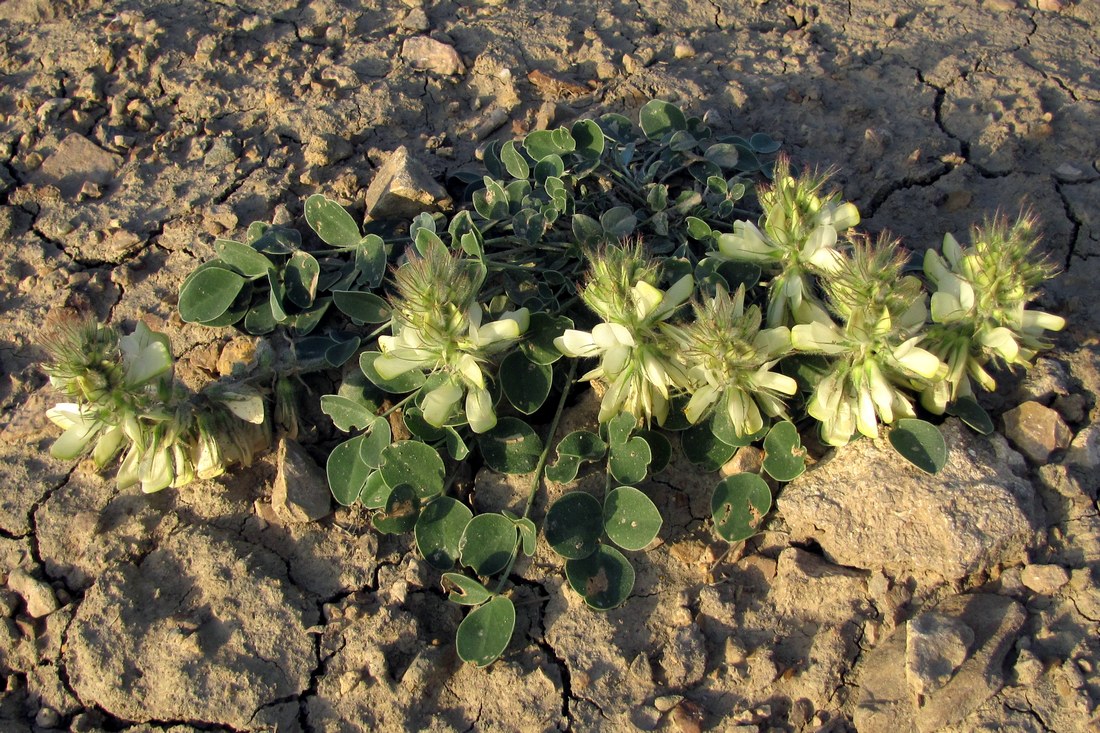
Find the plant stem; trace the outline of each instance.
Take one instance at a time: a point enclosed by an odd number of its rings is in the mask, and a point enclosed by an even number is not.
[[[383,412],[379,417],[388,417],[389,415],[402,407],[419,393],[419,389],[417,389]]]

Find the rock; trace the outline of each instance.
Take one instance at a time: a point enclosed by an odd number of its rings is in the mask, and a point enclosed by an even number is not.
[[[1034,653],[1027,649],[1021,649],[1018,653],[1017,660],[1013,668],[1015,677],[1015,682],[1020,685],[1029,685],[1035,682],[1038,678],[1042,676],[1044,669],[1042,662],[1038,659]]]
[[[654,707],[660,712],[667,712],[671,710],[685,698],[681,695],[662,695],[654,699]]]
[[[679,42],[674,45],[673,54],[675,59],[684,59],[693,58],[696,54],[696,50],[690,43],[684,42]]]
[[[1069,574],[1066,569],[1058,565],[1043,565],[1037,564],[1025,566],[1021,574],[1021,580],[1024,586],[1041,595],[1052,595],[1069,581]]]
[[[1059,395],[1055,400],[1053,404],[1054,409],[1058,411],[1067,422],[1076,424],[1083,422],[1087,414],[1087,401],[1083,395],[1077,393],[1068,395]]]
[[[353,151],[349,142],[343,138],[332,134],[322,134],[311,137],[304,150],[304,160],[308,165],[322,167],[329,166],[346,159],[351,156]]]
[[[45,159],[30,180],[35,184],[56,186],[64,198],[76,198],[87,181],[104,187],[111,182],[122,161],[120,156],[107,152],[85,137],[76,133],[72,133],[65,137],[50,156]]]
[[[423,212],[449,209],[453,203],[445,189],[433,179],[424,166],[410,155],[406,147],[402,146],[393,152],[384,165],[379,169],[365,195],[365,203],[369,217],[373,219],[395,218],[410,219]]]
[[[691,687],[702,679],[705,673],[707,663],[705,640],[696,625],[690,624],[677,628],[671,640],[665,648],[661,661],[661,666],[664,672],[667,685],[674,689],[683,689]]]
[[[1074,437],[1066,454],[1064,463],[1078,471],[1082,478],[1082,484],[1086,489],[1094,494],[1100,486],[1100,460],[1100,424],[1094,423],[1084,428]]]
[[[974,638],[974,632],[959,620],[936,612],[923,613],[907,623],[905,668],[907,681],[912,694],[920,699],[942,688],[951,678],[965,660]]]
[[[278,470],[272,491],[272,509],[283,522],[294,523],[317,521],[331,513],[331,496],[325,472],[297,442],[284,437],[279,440],[277,459]]]
[[[401,26],[406,29],[421,32],[427,32],[430,28],[430,23],[427,15],[422,7],[417,7],[410,10],[404,17],[401,22]]]
[[[427,36],[417,36],[405,40],[402,45],[401,56],[409,65],[416,69],[429,71],[443,75],[460,75],[466,72],[465,66],[456,50],[451,46]]]
[[[1005,658],[1026,618],[1023,608],[1013,600],[997,595],[976,593],[953,596],[938,604],[932,612],[968,627],[973,633],[970,655],[943,686],[914,701],[907,680],[907,640],[909,624],[904,625],[866,655],[859,678],[860,690],[853,716],[854,727],[862,733],[930,733],[961,722],[1004,687],[1003,667]]]
[[[1069,428],[1058,413],[1054,410],[1034,401],[1027,401],[1004,414],[1005,435],[1016,448],[1034,463],[1041,464],[1048,460],[1052,452],[1069,447],[1073,436]]]
[[[701,733],[704,716],[702,709],[693,702],[685,700],[672,709],[669,714],[670,719],[680,733]]]
[[[294,699],[310,685],[310,671],[318,664],[313,640],[306,630],[318,620],[317,604],[288,580],[285,561],[262,547],[223,536],[210,525],[176,531],[138,564],[123,562],[101,575],[87,592],[67,632],[64,659],[72,689],[88,707],[95,706],[115,716],[130,720],[202,720],[211,726],[247,730],[276,727],[280,711],[268,703],[278,699]]]
[[[1050,358],[1037,358],[1035,363],[1027,372],[1025,378],[1014,393],[1019,402],[1034,401],[1046,403],[1061,395],[1070,394],[1070,377],[1066,367],[1060,362]]]
[[[891,576],[924,575],[954,580],[1020,557],[1043,522],[1043,511],[1032,486],[1011,471],[1007,445],[1001,436],[980,437],[952,418],[942,428],[950,452],[944,469],[932,476],[920,472],[880,441],[860,440],[842,448],[786,486],[778,499],[778,511],[790,527],[791,541],[817,541],[830,561],[847,566],[882,571]]]
[[[21,569],[15,569],[9,574],[7,584],[10,589],[18,594],[23,598],[27,615],[33,618],[41,618],[47,616],[57,610],[60,606],[51,586],[44,582],[33,577]]]
[[[754,446],[745,446],[738,449],[734,455],[721,469],[721,475],[730,476],[741,472],[761,473],[764,455],[763,449]]]

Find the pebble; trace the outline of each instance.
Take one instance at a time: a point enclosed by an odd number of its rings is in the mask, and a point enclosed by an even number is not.
[[[671,710],[681,702],[685,698],[681,695],[662,695],[654,699],[654,707],[661,712],[667,712]]]
[[[1070,578],[1066,569],[1058,565],[1050,564],[1033,564],[1025,567],[1021,573],[1022,584],[1036,593],[1044,595],[1052,595],[1068,582]]]
[[[748,472],[757,474],[761,473],[764,456],[763,450],[755,446],[745,446],[738,449],[734,455],[727,463],[723,465],[720,472],[724,478],[738,473]]]
[[[1083,173],[1080,169],[1070,164],[1066,163],[1059,166],[1055,171],[1056,175],[1064,179],[1071,180],[1075,180],[1081,177]]]
[[[1025,457],[1038,464],[1046,463],[1052,452],[1069,447],[1073,434],[1060,415],[1054,410],[1034,401],[1027,401],[1004,414],[1005,436]]]
[[[702,729],[702,724],[704,717],[702,709],[697,705],[689,701],[683,701],[670,711],[670,719],[681,733],[701,733]]]
[[[1072,394],[1068,395],[1059,395],[1053,404],[1053,408],[1058,411],[1066,422],[1075,424],[1083,422],[1087,413],[1087,402],[1084,396],[1080,394]]]
[[[1038,0],[1035,4],[1038,9],[1042,11],[1053,12],[1061,12],[1064,8],[1064,4],[1063,0]]]
[[[695,48],[689,43],[680,41],[674,45],[673,54],[676,59],[684,59],[693,58],[696,54]]]
[[[41,618],[54,612],[60,607],[51,585],[46,583],[31,576],[22,569],[16,569],[9,574],[8,581],[8,587],[17,593],[24,599],[27,615],[33,618]]]
[[[430,29],[430,23],[426,13],[422,7],[417,7],[408,12],[401,22],[402,27],[411,30],[425,32]]]
[[[628,53],[623,55],[622,60],[622,65],[627,74],[633,75],[639,72],[643,67],[636,57]]]
[[[1043,673],[1043,665],[1033,652],[1027,649],[1019,650],[1017,659],[1014,669],[1017,684],[1024,685],[1029,685],[1035,682]]]
[[[406,39],[402,46],[401,57],[415,69],[429,71],[446,76],[463,75],[466,69],[457,51],[450,45],[426,36],[418,36]]]

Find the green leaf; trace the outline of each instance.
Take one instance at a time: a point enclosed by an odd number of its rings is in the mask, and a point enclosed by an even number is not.
[[[980,434],[985,435],[991,434],[995,428],[992,420],[988,414],[972,396],[964,396],[947,406],[946,413],[956,417]]]
[[[712,236],[713,230],[707,223],[698,217],[690,216],[685,218],[685,223],[688,235],[695,240],[704,240],[708,239]]]
[[[543,405],[551,389],[553,378],[553,370],[551,366],[534,363],[517,350],[504,358],[499,367],[498,377],[504,394],[512,405],[523,414],[529,415],[535,412]]]
[[[927,473],[934,474],[943,468],[947,460],[947,447],[942,434],[937,427],[923,420],[908,418],[898,419],[895,427],[888,434],[890,442],[894,449],[911,463]]]
[[[533,521],[525,517],[514,520],[520,535],[521,541],[521,549],[524,554],[529,557],[534,556],[536,550],[537,534],[537,530]]]
[[[435,449],[418,441],[402,440],[387,445],[381,452],[382,464],[380,471],[388,486],[395,487],[402,484],[407,484],[414,488],[419,498],[429,498],[443,492],[445,470],[444,463]]]
[[[383,379],[374,368],[374,362],[381,354],[375,351],[366,351],[361,354],[359,363],[361,371],[371,382],[386,392],[393,394],[402,394],[414,391],[422,386],[427,379],[421,370],[413,369],[390,380]]]
[[[621,412],[611,419],[607,424],[608,435],[610,444],[613,447],[623,445],[629,441],[631,434],[638,424],[637,418],[628,412]]]
[[[465,459],[469,454],[469,449],[462,437],[453,427],[446,426],[444,438],[447,449],[454,460],[461,461]]]
[[[604,231],[600,223],[591,217],[583,214],[575,214],[572,218],[571,225],[572,231],[579,244],[589,246],[600,242],[604,236]]]
[[[618,206],[607,210],[600,215],[600,224],[604,232],[610,237],[617,240],[632,235],[638,224],[638,220],[631,208],[624,206]]]
[[[377,469],[381,467],[384,461],[383,454],[384,449],[391,444],[392,434],[388,420],[381,416],[375,416],[369,426],[360,447],[360,456],[363,462],[372,469]]]
[[[502,146],[500,158],[508,174],[517,179],[527,179],[530,175],[530,166],[518,150],[514,141],[508,141]]]
[[[336,446],[329,456],[326,465],[326,472],[330,489],[337,502],[345,506],[352,504],[360,497],[371,469],[363,461],[360,454],[361,446],[366,437],[362,435],[350,439]]]
[[[208,323],[223,315],[231,306],[244,287],[246,282],[242,276],[230,270],[217,267],[208,267],[194,271],[186,280],[181,287],[178,304],[178,308],[182,321],[190,323]]]
[[[325,351],[325,360],[330,368],[339,368],[351,358],[359,348],[360,340],[358,336],[351,336],[351,337],[335,343]]]
[[[381,471],[373,471],[368,475],[364,486],[359,498],[360,503],[365,507],[369,509],[380,509],[386,506],[386,503],[392,490],[385,482],[381,475]]]
[[[566,128],[562,127],[555,130],[540,130],[529,133],[524,141],[524,148],[529,156],[537,162],[551,155],[562,155],[573,151],[576,147],[576,142]]]
[[[467,524],[471,521],[473,514],[469,507],[451,497],[439,496],[429,502],[422,510],[415,526],[414,535],[418,550],[428,563],[439,570],[447,570],[453,567],[459,555],[459,544]]]
[[[583,597],[587,605],[596,610],[610,610],[624,603],[629,597],[635,583],[635,571],[626,558],[615,548],[602,544],[594,553],[585,558],[568,560],[565,565],[566,575],[571,587]]]
[[[496,221],[505,219],[509,215],[508,195],[501,184],[491,178],[485,177],[485,188],[473,193],[473,202],[476,212],[487,220]]]
[[[339,310],[359,323],[380,324],[390,320],[390,308],[387,302],[373,293],[357,291],[332,291],[333,301]]]
[[[652,457],[648,469],[649,474],[657,474],[667,467],[671,460],[672,454],[672,444],[664,434],[654,430],[642,430],[638,432],[638,437],[644,439],[649,446]]]
[[[422,409],[414,405],[407,405],[402,411],[402,419],[411,434],[427,443],[434,443],[444,438],[446,429],[429,424],[424,418]]]
[[[742,472],[725,478],[716,486],[712,499],[711,507],[716,532],[725,540],[732,543],[741,541],[754,535],[771,507],[772,499],[771,492],[766,482],[755,473]]]
[[[278,273],[273,271],[268,273],[267,277],[270,289],[269,294],[269,306],[276,323],[284,323],[289,319],[286,289]]]
[[[608,467],[611,474],[619,483],[632,484],[640,482],[646,477],[649,464],[652,460],[652,453],[648,442],[640,436],[635,436],[622,445],[612,442]]]
[[[265,276],[268,271],[275,269],[274,263],[267,257],[250,246],[233,240],[219,239],[215,241],[214,248],[218,258],[247,277],[254,278]]]
[[[603,132],[598,124],[592,120],[581,120],[574,123],[571,128],[571,134],[576,146],[576,153],[588,160],[594,161],[599,160],[605,149],[606,142]]]
[[[312,305],[316,296],[320,267],[316,259],[307,252],[300,250],[292,254],[284,269],[284,284],[286,288],[286,296],[294,304],[302,308],[307,308]]]
[[[515,626],[515,608],[511,600],[504,596],[498,596],[483,605],[471,611],[459,625],[456,634],[456,650],[461,660],[479,667],[486,667],[498,658],[505,650],[510,642]]]
[[[685,456],[693,463],[709,471],[717,471],[732,458],[738,448],[724,442],[715,436],[709,421],[705,421],[697,425],[691,427],[681,433],[681,446]]]
[[[444,590],[448,591],[448,600],[460,605],[477,606],[492,598],[492,593],[480,582],[461,573],[448,572],[443,574],[441,581]]]
[[[399,484],[392,489],[386,501],[384,512],[374,515],[372,522],[375,528],[383,534],[396,534],[406,532],[414,529],[420,512],[419,500],[415,489],[407,484]]]
[[[806,450],[802,447],[797,429],[790,421],[781,421],[772,427],[763,443],[764,452],[763,469],[776,480],[783,482],[790,481],[805,472],[805,462]]]
[[[590,494],[580,491],[574,491],[565,494],[554,502],[547,511],[544,527],[544,533],[548,544],[556,553],[567,559],[579,559],[589,556],[598,549],[600,537],[603,531],[602,508],[598,500]]]
[[[536,181],[545,185],[547,192],[552,198],[556,199],[565,194],[565,189],[560,178],[564,173],[565,169],[564,163],[561,157],[557,155],[549,155],[535,163],[534,176]],[[557,181],[552,190],[551,180]]]
[[[459,543],[459,557],[462,564],[470,568],[480,576],[491,576],[505,569],[516,547],[518,529],[513,522],[502,514],[487,513],[474,516],[466,526]]]
[[[765,133],[755,133],[750,137],[749,144],[755,153],[768,154],[775,152],[780,148],[781,144]]]
[[[739,160],[739,152],[736,146],[728,143],[720,143],[709,146],[704,153],[704,158],[724,169],[735,169]]]
[[[498,472],[510,474],[522,474],[532,472],[537,465],[543,447],[540,438],[528,424],[516,418],[505,417],[500,419],[494,428],[478,436],[478,442],[483,456],[487,465]]]
[[[366,428],[373,424],[375,415],[370,409],[350,399],[336,395],[322,395],[320,402],[321,411],[330,417],[338,429],[345,432],[349,432],[357,428]]]
[[[669,133],[676,131],[682,131],[687,129],[687,121],[681,110],[674,105],[664,101],[655,99],[648,102],[641,110],[639,121],[642,130],[649,139],[659,139]]]
[[[563,356],[554,344],[554,339],[560,336],[568,329],[573,328],[573,321],[566,316],[556,316],[543,312],[536,312],[531,314],[529,324],[524,340],[520,342],[520,349],[529,360],[537,364],[552,364]]]
[[[374,385],[359,371],[350,371],[344,377],[338,389],[338,395],[351,400],[367,408],[372,412],[377,412],[381,406],[382,392]]]
[[[276,324],[268,297],[251,306],[244,315],[243,325],[246,332],[256,336],[268,334],[275,330]]]
[[[340,204],[320,194],[314,194],[307,198],[304,209],[307,222],[323,241],[332,246],[342,248],[349,248],[357,246],[360,240],[359,228],[354,219]]]
[[[595,433],[585,430],[580,430],[569,433],[557,445],[558,460],[555,464],[547,467],[546,472],[547,478],[558,483],[567,483],[573,480],[576,476],[582,461],[592,461],[603,457],[607,450],[607,444]]]
[[[381,283],[385,274],[387,265],[387,256],[383,239],[375,234],[369,234],[361,240],[356,249],[355,256],[355,268],[360,272],[360,279],[365,286],[376,289]]]
[[[608,493],[603,506],[603,525],[608,537],[617,545],[626,550],[636,551],[644,549],[655,539],[663,523],[661,515],[654,503],[640,490],[627,486],[621,486]]]

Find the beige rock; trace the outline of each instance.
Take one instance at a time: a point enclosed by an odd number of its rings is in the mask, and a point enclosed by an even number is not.
[[[1072,437],[1072,433],[1059,414],[1054,410],[1034,401],[1028,401],[1005,413],[1004,418],[1006,436],[1018,450],[1033,462],[1041,464],[1046,462],[1053,451],[1069,447]]]
[[[789,525],[793,541],[812,539],[820,545],[829,559],[841,565],[882,571],[894,578],[909,575],[956,579],[1021,556],[1042,523],[1043,511],[1032,486],[1011,471],[1004,439],[997,435],[980,437],[953,419],[944,424],[943,431],[949,452],[945,468],[932,477],[911,466],[883,442],[860,440],[842,448],[786,486],[777,501],[779,513]]]
[[[427,36],[418,36],[408,39],[402,44],[401,57],[414,68],[432,72],[447,76],[464,74],[466,69],[457,51],[451,46]]]
[[[272,495],[272,510],[283,522],[296,523],[316,521],[331,513],[331,495],[325,473],[296,441],[283,438],[279,443],[277,456],[278,472],[274,483]]]
[[[915,697],[922,698],[942,688],[951,678],[965,660],[974,638],[973,630],[956,618],[935,612],[923,613],[907,622],[905,669],[910,690]]]
[[[366,208],[370,219],[411,218],[422,212],[449,209],[454,203],[443,187],[433,179],[424,166],[410,155],[407,147],[401,146],[394,152],[376,174],[365,195]]]
[[[122,161],[120,156],[107,152],[82,135],[72,133],[64,138],[53,153],[44,160],[30,180],[35,184],[56,186],[64,198],[76,198],[87,181],[104,187],[110,183]]]
[[[49,584],[35,578],[22,569],[15,569],[8,575],[8,587],[17,593],[23,598],[27,615],[33,618],[41,618],[47,616],[57,610],[60,606],[52,588]]]
[[[1058,565],[1048,564],[1036,564],[1026,566],[1021,573],[1021,580],[1024,586],[1038,594],[1051,595],[1055,593],[1069,581],[1069,574],[1066,569]]]

